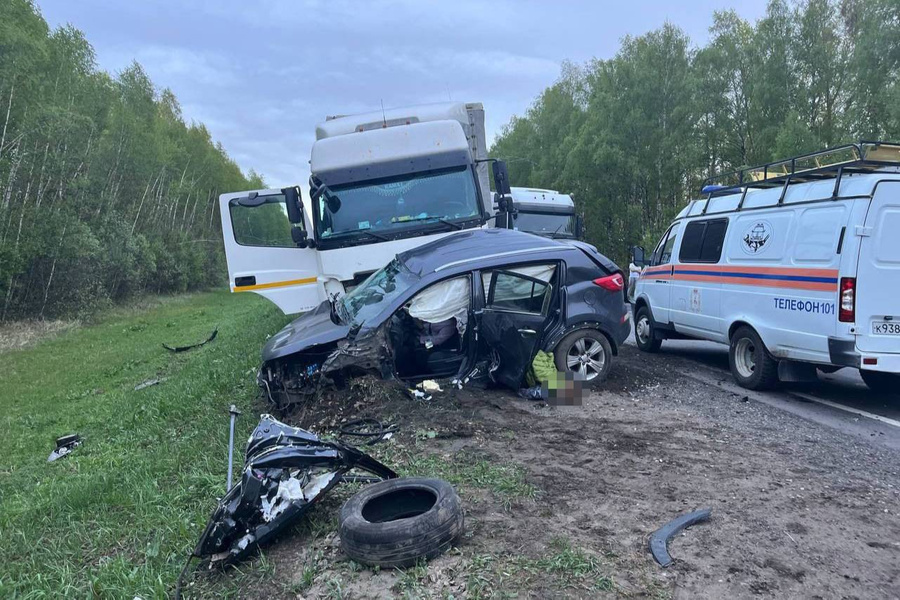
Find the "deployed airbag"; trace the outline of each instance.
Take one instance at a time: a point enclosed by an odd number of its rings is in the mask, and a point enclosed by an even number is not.
[[[418,319],[427,323],[439,323],[455,317],[457,329],[461,335],[465,334],[470,298],[470,283],[468,277],[458,277],[432,285],[418,294],[411,300],[408,310],[411,317]]]

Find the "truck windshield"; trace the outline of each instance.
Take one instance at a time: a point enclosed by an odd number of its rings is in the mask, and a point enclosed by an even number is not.
[[[418,279],[401,261],[396,258],[386,266],[372,274],[361,284],[346,294],[337,301],[339,317],[348,324],[353,323],[362,324],[367,320],[378,315],[384,307],[400,295],[407,291]]]
[[[535,213],[523,212],[520,210],[517,214],[514,223],[515,230],[523,231],[545,236],[573,238],[575,235],[575,214],[543,213]]]
[[[422,224],[470,220],[480,217],[479,204],[473,172],[467,165],[462,167],[411,174],[390,178],[330,187],[330,193],[341,201],[330,208],[323,197],[319,198],[316,228],[317,237],[320,242],[358,237],[367,241],[379,241],[379,235],[392,234]]]

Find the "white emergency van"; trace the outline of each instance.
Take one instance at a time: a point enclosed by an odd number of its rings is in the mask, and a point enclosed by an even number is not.
[[[861,142],[714,177],[703,189],[704,198],[691,202],[674,220],[647,261],[642,248],[634,248],[634,261],[644,267],[635,289],[635,341],[641,350],[655,353],[666,338],[694,338],[730,344],[730,368],[739,385],[752,389],[772,388],[780,380],[806,379],[818,369],[829,372],[845,367],[857,368],[870,389],[900,393],[900,167],[900,145],[880,142]]]

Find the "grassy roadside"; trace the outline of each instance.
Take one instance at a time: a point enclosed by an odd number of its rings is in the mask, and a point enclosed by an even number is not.
[[[244,439],[257,421],[251,404],[255,394],[253,378],[262,342],[288,319],[260,297],[214,292],[168,300],[146,312],[114,315],[100,324],[73,330],[28,349],[0,354],[0,541],[0,597],[165,597],[224,485],[227,438],[227,407],[233,402],[249,415],[239,421],[237,439]],[[45,463],[56,436],[71,432],[80,433],[86,441],[74,454],[54,463]],[[216,325],[220,329],[216,341],[200,349],[177,355],[163,349],[161,343],[182,344],[203,340]],[[153,378],[167,378],[160,384],[135,392],[134,386]]]

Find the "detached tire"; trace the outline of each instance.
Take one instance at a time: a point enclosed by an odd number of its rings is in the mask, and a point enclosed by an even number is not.
[[[731,338],[729,350],[729,364],[731,372],[738,384],[745,388],[753,390],[765,390],[775,388],[778,383],[778,363],[769,353],[758,334],[752,328],[744,326],[738,329]]]
[[[860,374],[869,389],[875,392],[879,393],[896,395],[900,393],[900,375],[892,373],[866,370],[860,370]]]
[[[655,353],[659,351],[663,341],[656,336],[650,311],[647,306],[642,306],[637,311],[634,317],[635,341],[639,350],[650,353]]]
[[[444,480],[423,478],[398,478],[384,481],[368,486],[348,500],[341,509],[339,520],[339,533],[343,550],[352,559],[363,564],[389,568],[409,567],[419,560],[435,558],[451,547],[464,531],[464,518],[460,500],[453,487]]]

